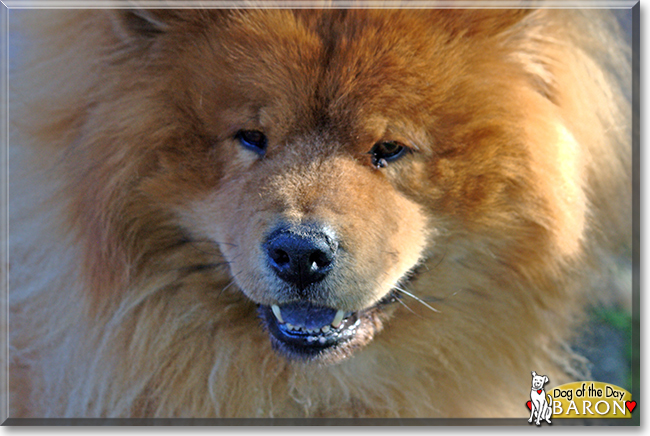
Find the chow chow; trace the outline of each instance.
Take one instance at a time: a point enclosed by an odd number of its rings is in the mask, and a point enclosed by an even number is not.
[[[607,278],[609,255],[625,256],[631,242],[631,169],[630,57],[613,20],[601,11],[533,10],[130,10],[25,11],[19,23],[27,42],[12,71],[11,274],[11,413],[12,417],[526,417],[531,369],[545,373],[554,384],[572,380],[575,357],[568,345],[586,305],[601,301],[594,284]]]

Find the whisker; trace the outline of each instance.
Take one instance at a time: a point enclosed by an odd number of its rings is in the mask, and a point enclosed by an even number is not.
[[[220,251],[219,245],[224,245],[236,248],[239,246],[232,243],[216,241],[211,239],[191,239],[188,237],[184,237],[180,242],[180,243],[189,245],[198,251],[208,254],[212,254],[217,253],[221,254],[221,249]],[[199,248],[198,244],[208,244],[213,251],[207,251],[203,248]]]
[[[419,316],[416,312],[412,310],[409,306],[398,298],[396,298],[396,301],[399,303],[408,310],[408,311],[417,316]]]
[[[446,245],[445,248],[445,250],[442,256],[442,257],[433,268],[434,270],[442,263],[445,258],[448,251],[448,245]]]
[[[395,289],[414,299],[422,304],[426,307],[433,311],[433,312],[440,313],[440,311],[434,308],[425,302],[425,301],[411,293],[403,289],[396,286],[394,286],[394,290]]]
[[[215,243],[221,245],[225,245],[236,248],[239,246],[237,244],[220,241],[207,241],[205,242]]]
[[[235,277],[241,273],[244,272],[242,271],[244,270],[240,271],[235,274],[232,275],[233,279],[222,289],[221,290],[218,295],[222,295],[226,290],[234,284],[235,284]]]
[[[227,261],[223,261],[225,262],[213,263],[201,264],[186,266],[181,269],[187,273],[201,272],[206,271],[213,270],[221,266],[228,265],[231,263]]]
[[[236,244],[223,241],[218,241],[213,239],[207,238],[192,239],[192,238],[188,236],[184,236],[182,240],[183,242],[188,243],[205,243],[213,245],[225,245],[235,247],[239,247]]]
[[[195,241],[186,241],[186,242],[190,247],[199,252],[204,254],[213,255],[217,254],[222,255],[220,249],[219,251],[218,247],[210,246],[209,249],[202,248],[198,246],[197,245]]]

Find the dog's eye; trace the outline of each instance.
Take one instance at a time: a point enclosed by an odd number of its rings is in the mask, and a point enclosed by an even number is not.
[[[374,145],[369,153],[372,157],[372,164],[378,168],[382,168],[386,166],[387,162],[395,161],[396,160],[404,155],[408,149],[404,146],[397,142],[391,141],[385,141],[383,142],[379,142]]]
[[[245,147],[253,151],[262,156],[265,154],[267,146],[268,141],[266,136],[262,132],[254,130],[241,130],[236,133],[235,138],[237,140]]]

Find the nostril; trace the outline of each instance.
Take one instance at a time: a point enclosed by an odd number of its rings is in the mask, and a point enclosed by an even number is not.
[[[280,267],[287,266],[290,262],[290,258],[287,252],[281,249],[275,249],[271,251],[270,256],[273,261]]]
[[[309,264],[312,270],[314,271],[328,267],[332,261],[331,257],[326,254],[325,252],[321,251],[316,251],[309,256]]]

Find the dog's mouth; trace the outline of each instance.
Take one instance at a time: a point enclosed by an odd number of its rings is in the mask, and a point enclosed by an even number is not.
[[[308,302],[297,302],[281,305],[259,306],[259,314],[271,337],[274,348],[289,357],[301,360],[319,361],[323,363],[334,363],[351,355],[353,351],[367,344],[381,328],[384,320],[388,317],[386,307],[397,300],[397,296],[391,293],[371,307],[355,312],[349,312],[328,307],[318,306]]]

